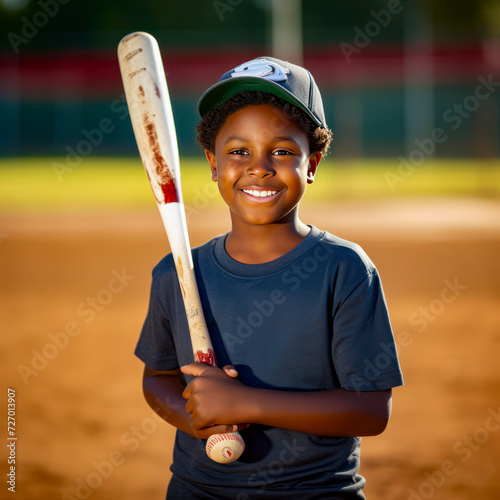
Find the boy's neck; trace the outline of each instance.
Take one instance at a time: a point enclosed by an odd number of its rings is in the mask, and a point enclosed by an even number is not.
[[[292,222],[277,223],[264,225],[238,224],[233,219],[232,230],[227,236],[225,246],[227,251],[231,258],[242,263],[249,264],[259,264],[269,262],[283,256],[297,246],[307,235],[310,231],[310,227],[303,223],[298,218]]]

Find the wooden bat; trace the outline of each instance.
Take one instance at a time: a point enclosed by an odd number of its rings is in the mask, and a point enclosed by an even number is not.
[[[216,366],[216,360],[204,317],[195,276],[184,207],[182,199],[180,167],[176,133],[167,84],[158,43],[151,35],[143,32],[134,32],[122,39],[118,46],[118,56],[123,84],[132,124],[139,152],[155,198],[168,238],[175,264],[184,303],[195,361],[202,362]],[[207,456],[220,463],[229,463],[239,458],[244,448],[244,443],[239,432],[211,436],[206,445]]]

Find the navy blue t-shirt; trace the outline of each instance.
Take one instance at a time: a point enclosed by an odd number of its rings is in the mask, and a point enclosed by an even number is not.
[[[251,387],[296,391],[326,390],[338,388],[356,391],[384,390],[403,384],[402,377],[382,287],[376,268],[359,246],[312,227],[310,232],[300,244],[282,257],[264,264],[243,264],[232,259],[225,250],[225,236],[218,237],[193,250],[194,265],[204,311],[219,366],[230,364],[235,366],[243,383]],[[227,499],[274,498],[365,498],[361,492],[365,481],[358,473],[361,438],[320,436],[258,425],[252,425],[241,433],[247,447],[238,461],[222,465],[209,460],[204,452],[205,442],[177,430],[172,471],[176,484],[185,484],[194,497]],[[172,256],[168,254],[154,269],[149,309],[136,350],[136,355],[152,370],[171,370],[192,362],[192,352],[186,317]]]

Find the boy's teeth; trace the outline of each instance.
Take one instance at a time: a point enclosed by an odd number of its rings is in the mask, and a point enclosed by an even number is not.
[[[244,192],[249,194],[253,196],[260,197],[264,197],[271,196],[277,193],[277,191],[265,191],[247,190],[243,190]]]

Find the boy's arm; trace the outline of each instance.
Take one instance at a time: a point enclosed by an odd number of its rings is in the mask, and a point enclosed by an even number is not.
[[[186,409],[191,415],[191,426],[195,429],[202,429],[216,422],[221,424],[237,421],[260,424],[323,436],[368,436],[380,434],[386,427],[391,411],[391,390],[365,392],[337,389],[320,391],[300,392],[262,389],[248,387],[237,380],[221,376],[220,370],[197,363],[193,363],[182,368],[182,372],[197,376],[184,390],[184,398],[188,400]]]
[[[186,386],[181,370],[161,371],[152,370],[145,366],[143,377],[143,390],[145,398],[150,407],[162,418],[167,422],[177,428],[195,437],[202,439],[208,439],[212,434],[232,432],[246,427],[246,425],[217,425],[212,427],[200,429],[193,429],[191,422],[191,415],[187,413],[185,409],[186,403],[182,396]],[[236,376],[236,373],[226,369],[226,374],[227,378]]]
[[[326,436],[348,437],[353,436],[373,436],[382,433],[386,428],[391,412],[392,390],[364,392],[336,389],[331,390],[308,392],[297,392],[279,391],[278,394],[269,390],[261,391],[255,401],[255,418],[258,422],[307,433]]]

